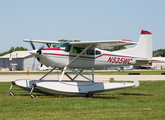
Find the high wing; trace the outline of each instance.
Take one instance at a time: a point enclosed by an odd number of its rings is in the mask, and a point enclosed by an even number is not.
[[[60,42],[52,41],[40,40],[35,40],[27,39],[22,40],[25,42],[32,42],[36,43],[49,44],[56,45]]]
[[[107,40],[93,41],[77,42],[70,42],[69,44],[74,46],[77,47],[81,47],[85,48],[86,47],[90,44],[91,44],[93,48],[98,47],[98,48],[105,47],[113,47],[118,46],[129,45],[133,45],[138,43],[130,40],[121,39],[123,40]],[[23,41],[26,42],[32,42],[36,43],[49,44],[56,45],[60,42],[53,41],[39,40],[24,39]]]
[[[130,40],[126,40],[124,39],[122,40],[107,40],[93,41],[78,42],[70,42],[69,44],[74,46],[77,47],[86,47],[90,44],[91,44],[93,48],[98,47],[98,48],[105,47],[113,47],[118,46],[129,45],[133,45],[138,43]]]

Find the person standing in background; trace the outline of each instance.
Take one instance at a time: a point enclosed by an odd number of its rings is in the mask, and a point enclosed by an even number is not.
[[[27,73],[29,76],[30,74],[29,67],[28,66]]]

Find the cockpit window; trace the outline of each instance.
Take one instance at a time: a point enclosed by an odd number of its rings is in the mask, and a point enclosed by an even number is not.
[[[57,47],[64,51],[69,52],[71,48],[71,45],[69,45],[69,42],[63,42],[59,43],[56,47]]]

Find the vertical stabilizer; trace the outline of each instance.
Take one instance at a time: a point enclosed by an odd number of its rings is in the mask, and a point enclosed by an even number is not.
[[[116,51],[116,53],[123,54],[125,54],[138,57],[149,59],[152,59],[152,33],[148,31],[142,30],[141,33],[139,40],[140,41],[136,44],[138,45],[133,48],[126,49],[124,50]]]

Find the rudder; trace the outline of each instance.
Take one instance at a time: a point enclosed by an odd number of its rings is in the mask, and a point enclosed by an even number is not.
[[[137,51],[135,53],[139,56],[143,58],[152,59],[152,33],[148,31],[142,30],[141,33],[138,44],[137,45],[135,48]]]
[[[142,30],[141,33],[139,40],[137,44],[134,48],[124,49],[125,50],[116,51],[116,53],[121,54],[122,54],[138,57],[148,59],[152,59],[152,33],[148,31]]]

